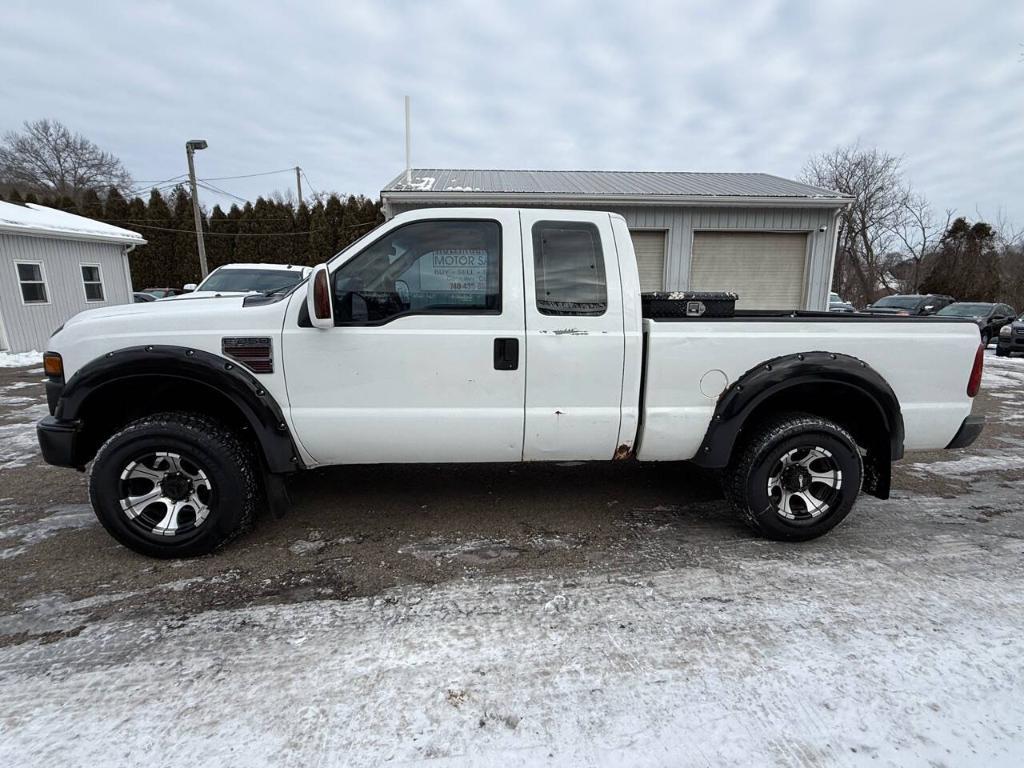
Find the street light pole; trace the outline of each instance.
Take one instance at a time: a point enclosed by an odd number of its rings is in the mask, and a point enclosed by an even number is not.
[[[195,151],[206,149],[208,145],[205,140],[191,140],[186,142],[186,146],[191,194],[192,199],[200,265],[202,278],[206,277],[208,273],[208,268],[202,226],[201,212],[199,203],[193,155]]]

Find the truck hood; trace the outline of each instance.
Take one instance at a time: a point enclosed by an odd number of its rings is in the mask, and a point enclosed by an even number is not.
[[[160,345],[201,349],[220,355],[223,338],[229,336],[272,337],[274,346],[278,348],[285,313],[290,302],[290,297],[244,306],[245,295],[200,297],[189,301],[166,301],[108,306],[82,312],[69,319],[48,341],[48,350],[60,353],[64,361],[65,375],[69,376],[81,366],[108,353],[130,348]]]
[[[224,311],[242,311],[242,300],[246,294],[232,294],[224,295],[211,293],[209,296],[196,298],[206,300],[201,307],[165,299],[152,302],[112,305],[84,311],[75,315],[66,322],[64,327],[68,328],[77,324],[112,318],[132,318],[137,316],[146,318],[163,317],[168,318],[201,311],[209,311],[218,315]]]

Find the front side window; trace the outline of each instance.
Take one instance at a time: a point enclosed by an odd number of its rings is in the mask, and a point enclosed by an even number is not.
[[[535,224],[532,229],[537,310],[543,315],[600,316],[607,310],[607,287],[603,256],[598,228],[592,223],[578,222],[542,221]]]
[[[482,220],[417,221],[393,230],[337,270],[333,277],[335,320],[337,324],[379,324],[405,314],[471,314],[500,313],[500,227],[497,222]]]
[[[102,281],[100,269],[99,265],[81,265],[81,270],[85,293],[87,301],[103,301],[104,297]]]
[[[48,299],[46,285],[41,264],[18,262],[16,268],[23,301],[27,304],[32,303],[47,303]]]

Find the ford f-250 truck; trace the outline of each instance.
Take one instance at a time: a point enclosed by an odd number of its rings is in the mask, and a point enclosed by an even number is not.
[[[970,413],[984,361],[973,322],[801,312],[740,312],[731,317],[663,319],[643,318],[638,270],[626,222],[616,214],[577,211],[451,208],[400,214],[314,270],[308,280],[277,293],[110,307],[80,313],[54,334],[44,359],[51,415],[37,425],[42,454],[52,464],[83,469],[91,462],[90,497],[100,521],[119,542],[150,556],[186,556],[209,552],[244,529],[261,506],[278,512],[288,503],[282,477],[306,468],[353,463],[566,461],[628,459],[692,462],[722,471],[725,495],[753,528],[774,540],[807,540],[829,531],[847,515],[861,490],[886,499],[892,462],[909,450],[967,446],[983,427]]]

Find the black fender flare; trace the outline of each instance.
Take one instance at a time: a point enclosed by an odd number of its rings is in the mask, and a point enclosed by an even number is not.
[[[883,492],[887,494],[889,463],[903,457],[904,427],[899,400],[886,380],[867,363],[853,356],[837,353],[814,351],[781,356],[764,362],[746,372],[728,387],[719,398],[705,437],[693,461],[698,465],[710,468],[722,468],[728,465],[738,436],[751,413],[766,400],[793,387],[810,384],[824,384],[848,387],[867,397],[875,406],[888,434],[886,456],[876,456],[877,470],[885,475]]]
[[[272,473],[288,473],[300,468],[301,462],[280,407],[261,382],[238,363],[203,350],[167,345],[147,345],[127,348],[106,353],[78,369],[61,391],[54,415],[58,421],[75,423],[83,418],[83,407],[93,394],[111,383],[144,376],[156,376],[185,380],[203,385],[227,397],[238,407],[259,443],[268,468]]]

